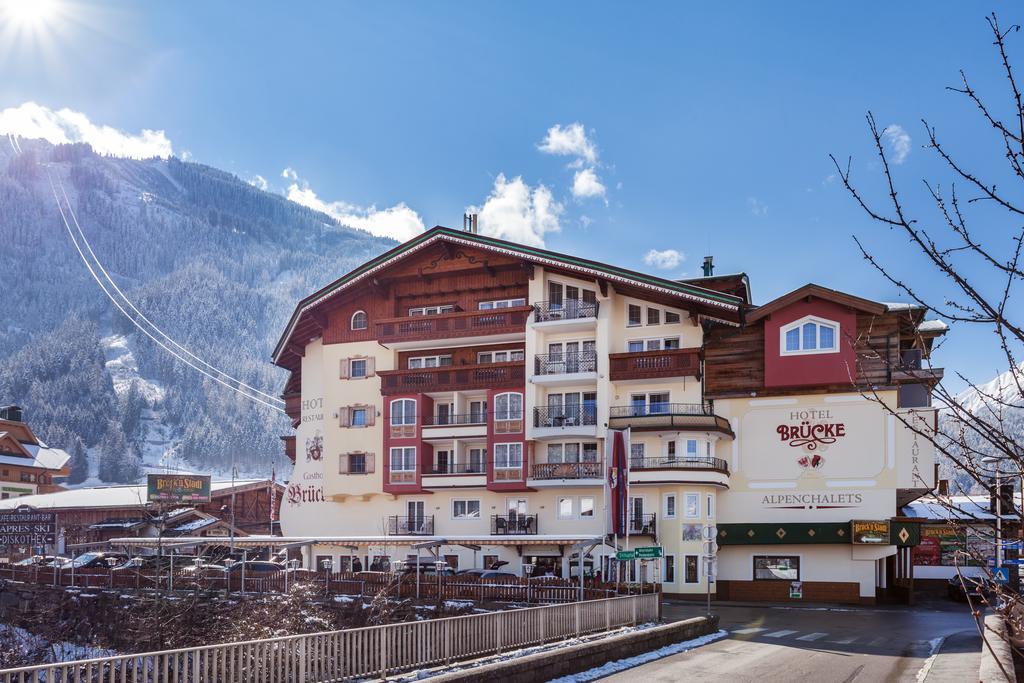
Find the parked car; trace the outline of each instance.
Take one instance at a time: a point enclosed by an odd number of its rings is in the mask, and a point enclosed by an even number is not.
[[[436,561],[430,558],[420,558],[419,563],[419,573],[422,575],[428,574],[435,577],[438,573]],[[417,563],[414,561],[404,563],[403,574],[415,574],[417,571]],[[455,573],[447,563],[446,562],[440,571],[440,575],[454,575]]]
[[[88,552],[71,559],[60,566],[61,571],[85,569],[107,569],[112,568],[124,563],[127,559],[127,556],[121,553],[97,552]]]
[[[159,567],[162,570],[169,570],[172,565],[176,568],[192,565],[196,559],[193,556],[149,555],[133,557],[113,568],[113,571],[146,570],[154,570]]]
[[[247,577],[251,577],[264,576],[283,571],[285,569],[284,565],[276,562],[260,560],[249,560],[247,561],[237,561],[231,564],[228,568],[228,573],[241,575],[243,568]]]
[[[13,566],[20,567],[35,566],[46,567],[59,566],[71,560],[70,558],[58,556],[42,555],[35,555],[21,560],[12,564]]]
[[[491,569],[474,568],[457,572],[461,576],[471,576],[476,577],[482,580],[492,579],[502,579],[517,578],[516,574],[509,572]]]
[[[954,600],[964,602],[968,601],[968,596],[972,603],[982,599],[991,592],[991,587],[990,582],[986,577],[954,576],[947,581],[947,588],[949,597]]]

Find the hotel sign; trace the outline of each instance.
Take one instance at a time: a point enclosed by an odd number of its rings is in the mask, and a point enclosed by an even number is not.
[[[151,502],[165,502],[190,504],[211,502],[211,476],[205,475],[153,474],[149,474],[147,480],[147,500]]]
[[[890,522],[887,520],[878,521],[868,520],[853,520],[851,523],[851,542],[855,544],[882,545],[890,545]]]
[[[39,512],[27,507],[0,513],[0,546],[27,546],[50,545],[54,544],[56,540],[56,514],[51,512]]]

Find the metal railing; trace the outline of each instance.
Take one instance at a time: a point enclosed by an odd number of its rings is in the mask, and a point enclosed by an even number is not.
[[[538,532],[538,514],[523,514],[521,515],[492,515],[491,520],[491,535],[536,535]]]
[[[0,683],[50,683],[131,681],[135,683],[245,683],[262,680],[268,683],[336,681],[346,679],[386,678],[392,674],[437,666],[563,640],[659,620],[660,593],[645,594],[479,614],[249,641],[22,667],[0,671]]]
[[[684,456],[681,457],[630,458],[630,469],[635,470],[662,469],[707,470],[715,470],[729,474],[728,461],[716,457]]]
[[[388,517],[388,535],[433,535],[434,531],[434,515],[424,515],[422,516],[392,516]]]
[[[597,419],[597,405],[581,405],[572,407],[558,406],[543,406],[534,408],[534,427],[563,427],[596,425]]]
[[[433,415],[427,415],[423,416],[422,421],[423,426],[451,426],[474,425],[486,424],[488,417],[488,411],[479,411],[463,414]]]
[[[590,318],[597,318],[599,307],[598,302],[589,302],[573,299],[565,299],[558,302],[544,301],[534,302],[534,322],[544,322],[558,320],[566,320]]]
[[[631,534],[646,535],[656,536],[656,513],[646,513],[638,515],[630,514],[628,521],[628,526]]]
[[[665,415],[685,415],[714,416],[712,404],[708,402],[695,404],[660,402],[651,402],[653,403],[635,404],[609,407],[609,418],[646,417],[653,417]]]
[[[483,461],[478,462],[436,462],[431,465],[430,470],[425,474],[436,475],[478,474],[484,474],[487,469]]]
[[[568,352],[570,353],[540,354],[535,355],[535,364],[534,375],[566,374],[586,372],[597,372],[597,352]]]
[[[531,478],[540,480],[553,479],[602,479],[602,464],[598,462],[567,462],[565,463],[534,463],[531,469]]]

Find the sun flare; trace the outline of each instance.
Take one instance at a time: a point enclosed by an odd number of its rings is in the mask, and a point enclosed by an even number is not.
[[[12,23],[16,28],[35,29],[42,28],[55,18],[59,9],[57,0],[0,0],[0,23]]]

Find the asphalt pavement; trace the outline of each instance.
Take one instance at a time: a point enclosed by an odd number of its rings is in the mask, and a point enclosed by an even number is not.
[[[974,621],[965,605],[939,599],[913,607],[883,607],[873,608],[813,606],[809,607],[717,604],[712,610],[720,616],[720,627],[730,634],[721,640],[681,654],[671,656],[601,679],[609,681],[634,681],[641,677],[645,681],[716,680],[743,681],[804,681],[818,683],[864,681],[912,681],[916,683],[977,680],[981,642]],[[682,602],[667,602],[663,613],[666,620],[677,620],[704,614],[704,605]]]

